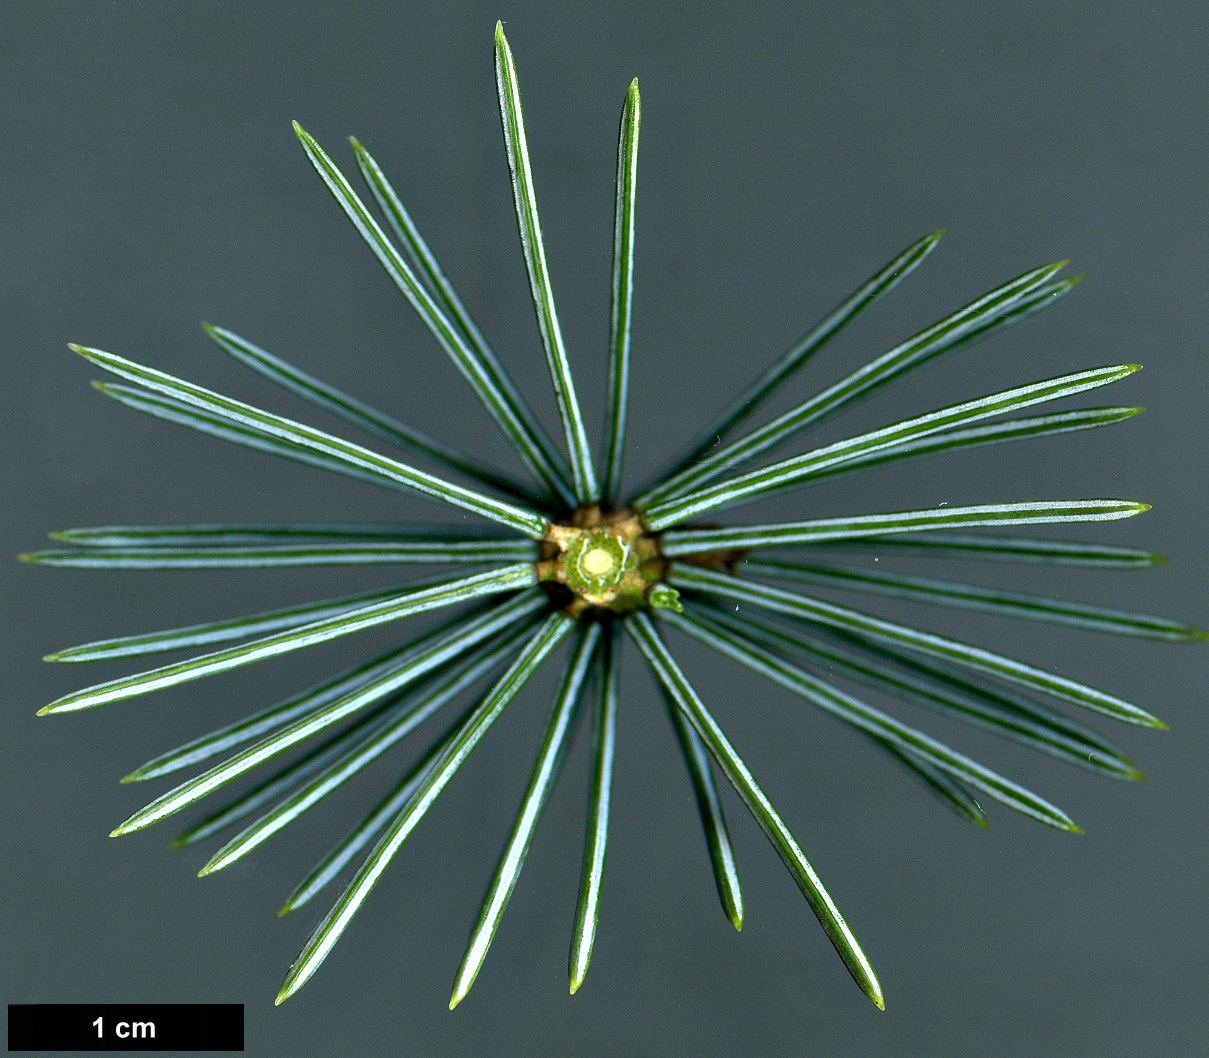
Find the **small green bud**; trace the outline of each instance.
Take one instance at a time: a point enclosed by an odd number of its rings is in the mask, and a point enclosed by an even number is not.
[[[655,608],[668,608],[678,613],[683,612],[683,606],[679,600],[679,595],[678,591],[665,583],[655,583],[648,592],[647,597],[648,604]]]

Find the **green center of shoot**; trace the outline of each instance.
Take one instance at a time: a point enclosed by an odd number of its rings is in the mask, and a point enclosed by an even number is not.
[[[650,606],[675,605],[675,593],[661,582],[667,565],[659,553],[657,538],[646,531],[639,518],[627,510],[602,516],[598,508],[590,507],[575,512],[569,524],[550,525],[544,546],[543,561],[538,564],[539,577],[544,581],[561,583],[573,596],[567,610],[577,614],[591,608],[604,609],[623,613]]]
[[[616,571],[617,564],[610,550],[604,547],[592,546],[584,551],[580,559],[580,568],[588,578],[603,580]]]

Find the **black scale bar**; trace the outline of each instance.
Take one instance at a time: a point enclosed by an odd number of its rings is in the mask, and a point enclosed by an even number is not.
[[[199,1050],[244,1051],[243,1004],[8,1004],[8,1048],[9,1052],[34,1051],[182,1051]]]

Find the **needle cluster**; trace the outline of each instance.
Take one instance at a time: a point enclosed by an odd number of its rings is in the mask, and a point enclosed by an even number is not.
[[[896,574],[833,561],[836,549],[1125,569],[1153,565],[1160,557],[1128,547],[985,533],[989,527],[1128,519],[1148,505],[1122,499],[1070,499],[949,506],[779,523],[717,526],[692,519],[900,460],[1117,424],[1142,409],[1115,405],[1023,415],[1024,410],[1123,381],[1136,364],[1095,367],[990,393],[783,458],[769,455],[817,423],[944,354],[963,348],[1053,304],[1073,288],[1060,262],[1032,269],[971,302],[761,426],[742,432],[749,418],[837,333],[915,270],[936,247],[941,233],[926,235],[888,262],[770,366],[651,485],[623,494],[640,105],[636,80],[625,95],[618,153],[608,398],[598,460],[581,413],[547,268],[512,54],[498,24],[494,49],[499,100],[521,241],[542,343],[560,411],[561,439],[551,439],[493,353],[377,163],[354,139],[354,158],[385,227],[314,138],[295,125],[302,148],[332,195],[508,439],[527,475],[523,480],[407,426],[219,326],[205,329],[224,352],[408,456],[408,462],[260,409],[98,348],[71,348],[118,379],[95,386],[128,407],[255,449],[447,504],[484,519],[482,528],[414,528],[397,524],[110,526],[51,534],[70,547],[22,556],[43,565],[94,568],[223,568],[414,563],[456,570],[351,596],[63,649],[47,660],[77,662],[195,649],[196,655],[71,693],[40,710],[52,715],[130,698],[432,610],[451,608],[446,621],[343,673],[149,761],[123,780],[137,784],[199,766],[203,769],[142,807],[113,831],[123,835],[165,819],[261,765],[278,769],[185,830],[175,842],[184,846],[242,824],[200,872],[220,871],[272,836],[456,699],[464,702],[354,829],[338,841],[287,899],[280,913],[294,912],[351,869],[352,876],[287,973],[278,1003],[313,975],[421,818],[528,679],[566,639],[560,684],[524,796],[455,979],[450,1007],[464,999],[487,955],[551,788],[585,712],[594,737],[579,902],[571,929],[570,990],[583,984],[592,951],[606,857],[623,647],[637,648],[662,692],[696,798],[721,904],[736,929],[743,924],[743,898],[716,778],[724,777],[768,837],[859,987],[881,1008],[882,992],[869,960],[802,848],[667,646],[668,628],[696,639],[855,728],[958,815],[985,827],[981,795],[1062,831],[1080,828],[1048,800],[837,685],[837,679],[873,688],[1113,779],[1141,776],[1120,749],[1064,710],[1072,706],[1146,728],[1164,725],[1139,705],[1024,661],[805,594],[812,585],[1172,642],[1202,639],[1205,633],[1175,620],[989,587]],[[304,742],[307,751],[282,766],[271,763]]]

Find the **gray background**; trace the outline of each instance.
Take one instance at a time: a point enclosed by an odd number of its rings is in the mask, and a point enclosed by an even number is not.
[[[892,560],[882,565],[1028,588],[1204,621],[1205,21],[1199,4],[931,4],[595,5],[590,15],[535,3],[5,4],[0,42],[4,386],[6,552],[37,548],[46,530],[74,525],[239,520],[439,520],[439,508],[195,437],[111,404],[86,384],[99,373],[64,349],[68,340],[98,345],[325,427],[332,423],[223,358],[196,321],[220,322],[430,432],[513,465],[493,427],[319,184],[289,130],[296,117],[351,171],[345,136],[355,132],[385,167],[513,375],[548,419],[553,411],[518,248],[494,96],[490,33],[502,16],[518,62],[551,270],[584,407],[601,408],[617,115],[631,76],[643,90],[631,482],[646,474],[806,326],[916,236],[943,226],[950,233],[923,268],[801,374],[780,408],[1023,269],[1065,256],[1088,281],[1039,319],[918,373],[818,432],[822,440],[1003,387],[1109,362],[1143,362],[1146,371],[1084,403],[1148,404],[1147,415],[1106,431],[928,461],[749,509],[769,519],[1003,500],[1115,495],[1155,505],[1142,519],[1047,533],[1147,546],[1172,558],[1157,570],[1105,573]],[[274,1010],[271,996],[327,901],[278,922],[278,903],[400,765],[391,759],[239,865],[201,882],[192,876],[215,846],[168,853],[172,822],[117,842],[106,833],[154,793],[115,782],[145,758],[277,698],[391,642],[389,631],[86,714],[34,720],[35,709],[61,693],[130,669],[47,667],[37,657],[74,642],[265,608],[387,581],[396,571],[137,574],[50,570],[2,563],[6,666],[0,980],[6,1001],[246,1002],[248,1052],[259,1054],[1164,1055],[1205,1050],[1203,648],[1108,638],[929,610],[866,604],[1102,685],[1160,714],[1172,731],[1110,730],[1152,778],[1117,784],[926,718],[923,725],[1063,805],[1088,831],[1082,838],[1056,833],[993,806],[989,833],[959,822],[858,739],[778,691],[682,642],[676,650],[796,832],[872,956],[888,998],[882,1015],[860,996],[763,837],[734,798],[727,800],[745,888],[748,924],[738,936],[720,914],[683,770],[647,676],[631,654],[624,685],[613,835],[596,952],[586,986],[568,1000],[564,966],[579,865],[586,762],[580,745],[549,808],[493,949],[469,999],[450,1015],[447,991],[526,776],[552,688],[547,676],[518,702],[411,840],[333,955],[298,997]]]

